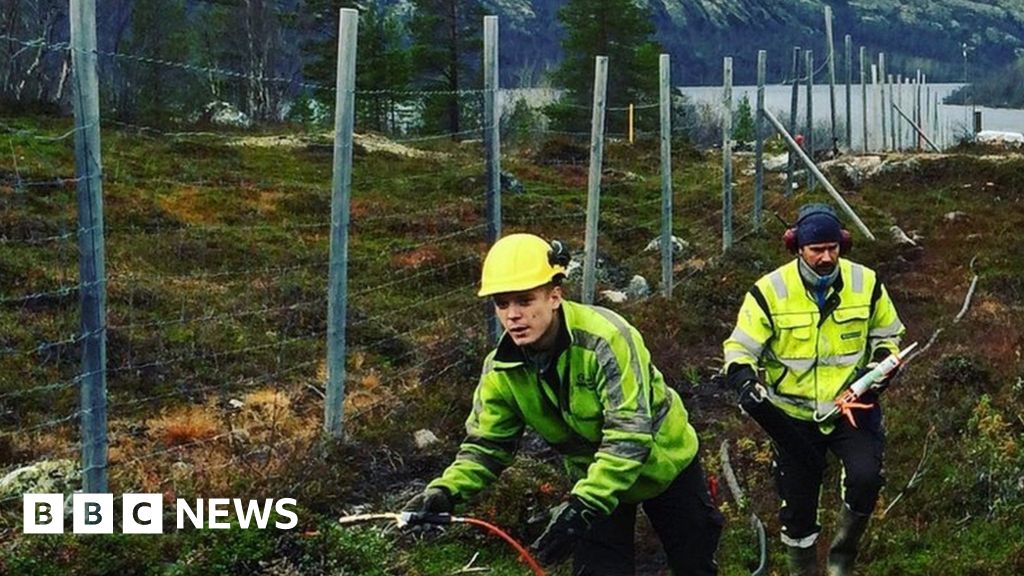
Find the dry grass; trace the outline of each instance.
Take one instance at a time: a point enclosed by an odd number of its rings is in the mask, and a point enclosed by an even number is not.
[[[155,418],[151,419],[147,422],[151,437],[155,438],[165,446],[180,446],[199,442],[210,439],[217,435],[221,427],[221,419],[210,407],[196,406],[187,406],[172,409]]]

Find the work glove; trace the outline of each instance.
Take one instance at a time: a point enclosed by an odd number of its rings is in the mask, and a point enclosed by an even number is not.
[[[407,523],[411,526],[422,524],[428,515],[449,514],[454,510],[454,503],[449,491],[442,487],[426,487],[424,491],[410,499],[403,508],[403,512],[412,514]]]
[[[433,486],[425,488],[424,491],[410,499],[403,508],[403,512],[444,513],[451,513],[454,508],[454,503],[449,492],[446,488]]]
[[[762,402],[767,399],[768,395],[767,389],[756,379],[748,379],[740,385],[738,393],[739,406],[745,413],[749,414],[753,410]]]
[[[900,371],[900,366],[896,365],[885,377],[873,383],[861,397],[865,401],[869,403],[877,399],[881,393],[885,391],[896,379]],[[873,361],[855,372],[851,382],[855,382],[875,368],[879,362]]]
[[[532,543],[530,547],[533,554],[542,564],[549,565],[557,564],[570,556],[574,549],[577,542],[600,514],[574,495],[571,499],[552,509],[549,523],[539,538]]]
[[[896,379],[898,377],[900,370],[900,366],[897,365],[882,379],[874,383],[869,390],[879,394],[886,390]],[[868,364],[869,370],[874,367],[877,363]]]
[[[732,365],[725,377],[726,385],[737,392],[740,406],[759,403],[767,397],[767,391],[757,376],[757,374],[752,367],[745,365]]]

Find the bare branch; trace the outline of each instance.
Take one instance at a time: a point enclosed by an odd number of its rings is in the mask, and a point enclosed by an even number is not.
[[[953,322],[955,324],[959,322],[968,310],[979,279],[978,273],[974,273],[971,284],[960,311],[954,319]],[[977,256],[975,256],[970,263],[970,268],[973,273],[974,271],[974,266]]]
[[[889,512],[903,497],[907,493],[918,485],[923,479],[927,471],[925,466],[930,454],[930,441],[935,433],[935,428],[933,425],[929,430],[925,438],[922,456],[918,463],[916,468],[904,487],[882,512],[881,517],[885,518]]]
[[[474,566],[479,556],[479,552],[476,552],[467,563],[466,565],[452,573],[453,575],[460,574],[486,572],[490,571],[490,568],[482,566]]]
[[[924,346],[918,349],[907,358],[906,363],[912,362],[918,355],[922,354],[928,350],[934,343],[938,337],[944,330],[943,328],[938,328],[932,335]]]
[[[723,440],[720,450],[720,455],[722,474],[731,493],[739,508],[741,509],[745,508],[746,503],[744,495],[740,487],[734,471],[731,465],[728,450],[728,440]]]
[[[956,324],[961,320],[968,310],[976,288],[979,278],[978,274],[975,273],[962,306],[959,312],[951,323]],[[925,352],[932,346],[944,329],[939,327],[932,335],[924,347],[920,348],[916,351],[907,359],[907,363],[913,361],[916,357]],[[974,271],[974,265],[978,257],[977,254],[970,262],[969,267],[972,272]]]
[[[731,464],[728,449],[728,440],[723,440],[720,450],[721,472],[739,508],[743,510],[746,506],[746,500]],[[757,537],[759,556],[759,566],[752,572],[752,576],[760,576],[764,574],[767,566],[767,543],[764,525],[756,514],[751,511],[750,518],[751,526]]]

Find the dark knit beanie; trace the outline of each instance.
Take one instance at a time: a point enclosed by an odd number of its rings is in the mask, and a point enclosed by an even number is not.
[[[797,223],[797,247],[813,244],[836,242],[841,242],[841,223],[832,208],[824,204],[814,203],[805,205],[800,208]]]

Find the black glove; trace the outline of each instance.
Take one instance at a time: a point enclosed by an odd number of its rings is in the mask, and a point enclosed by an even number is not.
[[[896,365],[883,379],[874,383],[870,389],[879,394],[888,388],[896,379],[900,371],[900,366]]]
[[[740,387],[739,392],[739,403],[742,408],[750,405],[758,404],[767,398],[767,391],[758,379],[746,380]]]
[[[410,499],[408,503],[403,507],[403,512],[415,512],[433,514],[451,513],[454,507],[454,503],[450,493],[447,489],[440,487],[427,487],[423,492]]]
[[[887,389],[895,380],[900,370],[900,366],[896,365],[886,376],[870,385],[861,398],[875,398]],[[873,362],[866,366],[856,370],[850,382],[851,384],[857,381],[872,370],[877,363]]]
[[[532,543],[530,547],[535,556],[542,564],[549,565],[557,564],[570,556],[578,540],[590,527],[599,514],[574,495],[570,500],[552,509],[549,523],[539,538]]]
[[[872,390],[879,394],[889,387],[897,378],[900,372],[901,367],[898,363],[888,374],[886,377],[872,385]],[[892,352],[885,348],[877,348],[872,356],[872,362],[871,366],[881,362],[890,356]]]
[[[737,392],[740,406],[750,403],[756,404],[767,397],[767,392],[762,383],[761,384],[756,372],[751,366],[742,364],[732,364],[726,376],[726,385]]]

